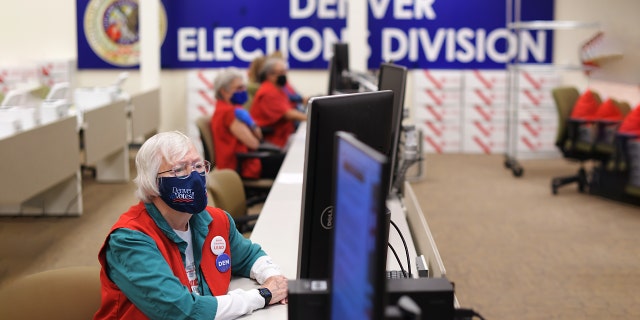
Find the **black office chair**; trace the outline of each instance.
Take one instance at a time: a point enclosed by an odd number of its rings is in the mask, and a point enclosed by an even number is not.
[[[556,177],[551,180],[551,188],[554,195],[558,193],[559,187],[573,183],[577,183],[579,192],[585,192],[589,183],[584,163],[594,158],[592,153],[593,143],[581,138],[581,129],[584,129],[584,121],[570,119],[571,113],[580,95],[576,87],[557,87],[552,90],[552,95],[555,102],[558,114],[558,126],[556,138],[556,145],[565,159],[580,162],[580,167],[578,171],[575,175]],[[594,93],[598,101],[599,96]]]
[[[595,159],[602,161],[604,166],[610,166],[612,161],[615,157],[616,149],[616,136],[618,128],[621,124],[621,120],[617,121],[611,120],[596,120],[596,133],[593,148],[593,155]],[[626,116],[630,111],[630,105],[625,102],[617,101],[611,98],[611,101],[622,117]]]

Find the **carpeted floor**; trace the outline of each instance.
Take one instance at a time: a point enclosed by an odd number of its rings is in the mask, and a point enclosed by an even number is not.
[[[489,319],[640,319],[640,208],[578,193],[575,185],[562,188],[557,196],[551,196],[550,177],[573,173],[577,167],[560,159],[523,161],[524,176],[516,179],[503,166],[503,156],[469,155],[427,155],[422,179],[413,185],[439,249],[450,280],[455,283],[457,297],[463,307],[473,308]],[[100,184],[87,179],[83,182],[84,214],[79,217],[0,217],[0,283],[17,276],[60,267],[83,265],[97,265],[97,253],[108,230],[120,214],[136,201],[133,195],[133,184]]]
[[[487,319],[640,319],[640,208],[585,194],[578,193],[576,185],[564,186],[556,196],[551,195],[550,182],[552,177],[571,174],[577,171],[577,165],[559,159],[522,161],[524,176],[516,179],[503,165],[504,157],[480,155],[427,155],[425,163],[425,173],[422,180],[413,185],[447,270],[448,278],[455,283],[457,297],[463,307],[475,308]]]

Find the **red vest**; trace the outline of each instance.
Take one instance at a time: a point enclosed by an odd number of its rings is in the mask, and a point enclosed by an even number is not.
[[[145,205],[141,202],[131,207],[128,212],[123,214],[111,229],[110,233],[119,228],[125,228],[142,232],[154,239],[160,251],[175,275],[186,288],[190,289],[189,283],[184,264],[177,244],[169,239],[156,224],[146,210]],[[206,282],[214,296],[223,295],[227,293],[231,277],[231,269],[223,273],[219,272],[215,266],[216,257],[212,252],[210,246],[212,239],[219,234],[228,243],[224,252],[231,257],[229,241],[229,234],[230,224],[227,216],[222,209],[207,207],[207,211],[212,217],[214,221],[208,225],[209,230],[202,249],[202,259],[200,266]],[[122,292],[108,277],[105,270],[106,264],[106,240],[99,253],[99,261],[102,265],[100,276],[102,291],[102,301],[101,306],[93,319],[148,319]]]
[[[272,127],[273,133],[264,136],[265,141],[272,143],[283,148],[286,144],[290,135],[296,130],[293,122],[284,118],[284,114],[288,111],[294,108],[285,92],[274,84],[268,81],[264,81],[259,88],[254,97],[250,111],[252,117],[258,125],[262,127],[267,126]]]

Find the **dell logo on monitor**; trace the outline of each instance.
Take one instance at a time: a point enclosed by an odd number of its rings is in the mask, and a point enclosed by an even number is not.
[[[320,220],[322,227],[330,231],[333,227],[333,219],[334,221],[333,212],[333,206],[328,206],[328,207],[324,209],[321,215]]]

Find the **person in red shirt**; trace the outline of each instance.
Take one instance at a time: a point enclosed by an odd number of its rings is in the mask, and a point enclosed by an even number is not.
[[[235,153],[244,153],[258,149],[262,135],[259,127],[250,128],[252,120],[241,106],[247,101],[247,94],[246,87],[242,73],[236,69],[230,68],[220,72],[214,80],[216,103],[211,122],[211,129],[215,151],[216,168],[226,168],[238,170],[238,160]],[[262,167],[259,158],[250,158],[242,161],[239,172],[243,178],[260,178]]]
[[[249,112],[259,127],[268,127],[273,131],[265,134],[265,140],[282,148],[286,146],[290,135],[295,131],[295,121],[307,121],[306,114],[296,109],[290,100],[288,94],[284,89],[287,85],[287,69],[285,60],[278,57],[270,57],[265,61],[260,73],[260,79],[261,84],[254,98]]]

